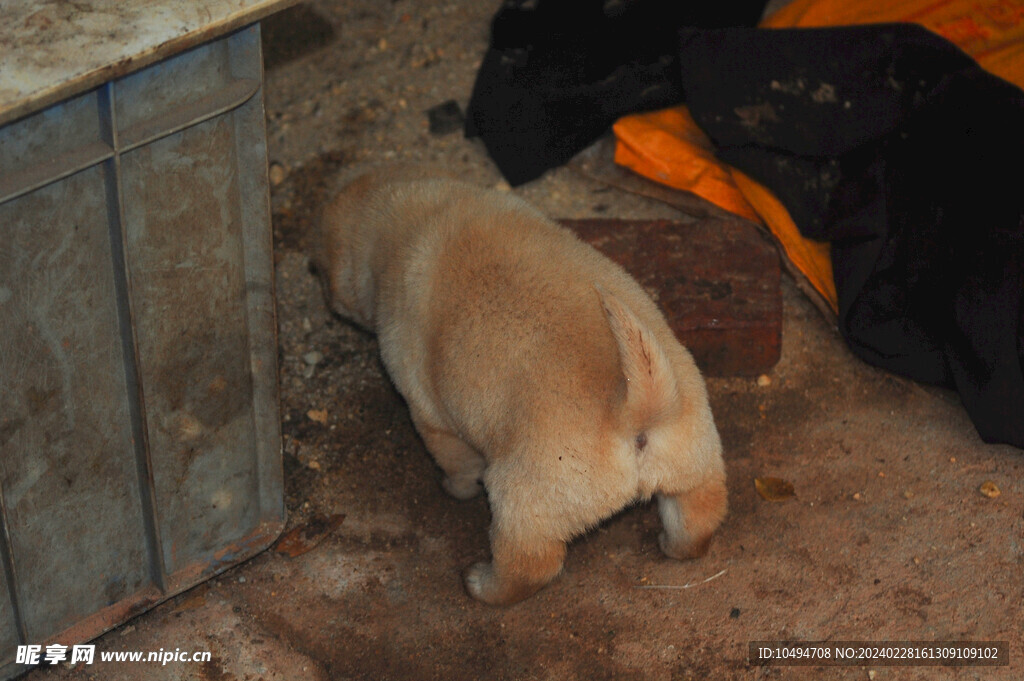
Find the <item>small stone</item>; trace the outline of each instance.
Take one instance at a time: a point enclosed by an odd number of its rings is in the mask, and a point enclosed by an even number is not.
[[[323,354],[318,351],[311,351],[303,354],[303,359],[306,364],[313,366],[315,366],[321,362],[324,358]]]
[[[492,189],[501,192],[512,192],[512,187],[506,180],[501,180],[493,185]]]
[[[760,387],[766,387],[770,385],[772,381],[770,377],[765,374],[761,374],[757,379],[757,385]]]
[[[313,470],[317,471],[321,470],[321,465],[318,461],[314,460],[310,460],[307,465],[307,467]]]
[[[456,132],[462,129],[465,121],[463,113],[458,103],[454,100],[449,100],[441,104],[433,107],[427,111],[430,135],[441,136]]]
[[[247,579],[243,576],[241,576],[238,578],[238,582],[241,583],[246,583]]]
[[[877,672],[874,670],[868,670],[868,678],[869,680],[873,680],[876,678]]]
[[[269,173],[269,180],[272,186],[278,186],[286,179],[287,173],[284,167],[279,163],[274,163],[270,164],[268,175]]]
[[[313,421],[326,426],[328,415],[326,409],[310,409],[307,413],[308,418]]]
[[[855,500],[860,501],[862,498],[861,494],[859,493],[854,493],[852,498]]]

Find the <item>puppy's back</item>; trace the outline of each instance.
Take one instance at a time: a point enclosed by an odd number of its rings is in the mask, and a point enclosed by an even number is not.
[[[531,210],[524,212],[521,202],[505,195],[482,197],[470,190],[458,196],[454,205],[458,216],[443,216],[450,228],[438,250],[438,265],[431,283],[430,332],[433,382],[444,390],[451,409],[461,415],[477,414],[482,400],[491,413],[504,409],[521,416],[521,420],[491,419],[507,428],[530,427],[534,432],[561,429],[564,433],[579,420],[576,416],[587,413],[590,428],[596,431],[611,423],[625,390],[615,342],[599,302],[594,272],[586,265],[590,249],[565,230]],[[480,446],[497,449],[517,433],[491,432]]]

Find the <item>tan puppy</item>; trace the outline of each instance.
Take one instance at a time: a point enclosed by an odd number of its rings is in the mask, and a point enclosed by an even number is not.
[[[560,573],[568,541],[632,502],[656,495],[664,530],[659,541],[665,554],[680,559],[701,556],[726,512],[725,475],[720,443],[699,371],[645,291],[617,265],[513,195],[492,191],[411,169],[391,169],[365,175],[346,187],[323,211],[315,263],[324,280],[329,303],[336,312],[377,333],[384,364],[407,403],[419,434],[445,473],[444,488],[460,500],[487,489],[492,513],[492,563],[471,566],[464,578],[470,594],[486,603],[509,604],[530,596]]]

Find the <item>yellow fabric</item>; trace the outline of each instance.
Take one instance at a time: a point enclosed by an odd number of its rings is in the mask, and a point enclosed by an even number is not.
[[[686,107],[675,107],[636,116],[630,116],[620,120],[613,127],[617,140],[615,155],[616,163],[673,188],[692,192],[724,209],[754,221],[759,221],[758,214],[746,199],[732,178],[729,167],[718,162],[714,155],[714,145],[693,120]]]
[[[695,123],[685,106],[665,110],[626,116],[613,125],[617,140],[615,161],[652,180],[699,195],[722,208],[767,226],[791,261],[834,309],[838,309],[828,245],[803,238],[784,207],[766,187],[714,158],[712,144]],[[882,0],[794,0],[761,23],[765,28],[814,27],[889,22],[916,22],[956,44],[988,71],[1024,89],[1024,0],[903,0],[893,3]]]
[[[628,116],[618,121],[613,127],[617,140],[614,162],[653,180],[674,188],[692,192],[728,211],[769,227],[790,260],[836,311],[837,303],[827,243],[811,241],[803,238],[783,205],[769,190],[738,170],[718,161],[714,156],[714,145],[695,123],[685,107],[675,107],[648,113]]]
[[[818,291],[833,310],[838,312],[838,301],[834,282],[829,243],[811,240],[802,237],[787,210],[771,191],[737,169],[730,168],[733,179],[736,185],[762,218],[782,247],[789,261],[802,272],[810,284]]]

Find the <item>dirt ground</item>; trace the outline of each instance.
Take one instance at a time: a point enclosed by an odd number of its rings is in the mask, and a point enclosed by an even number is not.
[[[728,465],[730,514],[706,557],[682,564],[663,557],[657,547],[658,518],[651,504],[630,508],[571,545],[563,576],[536,596],[507,610],[483,606],[466,596],[459,573],[488,555],[486,501],[454,501],[439,487],[440,476],[413,429],[404,405],[381,370],[374,338],[328,316],[306,260],[311,212],[324,199],[335,176],[390,159],[437,162],[469,180],[493,187],[501,179],[478,142],[429,131],[427,110],[452,99],[465,108],[497,1],[315,0],[273,18],[265,25],[266,95],[275,236],[286,501],[289,517],[287,541],[98,639],[98,651],[211,651],[206,663],[100,663],[32,671],[30,681],[66,679],[247,681],[361,679],[535,679],[595,681],[602,679],[1018,679],[1024,677],[1024,458],[1017,448],[983,445],[954,395],[895,378],[855,360],[817,310],[783,278],[783,358],[764,378],[712,378],[708,386]],[[750,640],[1009,641],[1009,667],[755,666],[747,661]],[[681,218],[665,204],[612,190],[563,167],[516,191],[554,217]],[[755,491],[754,479],[772,476],[792,482],[794,496],[769,503]],[[989,481],[1001,492],[992,498],[979,491]]]

